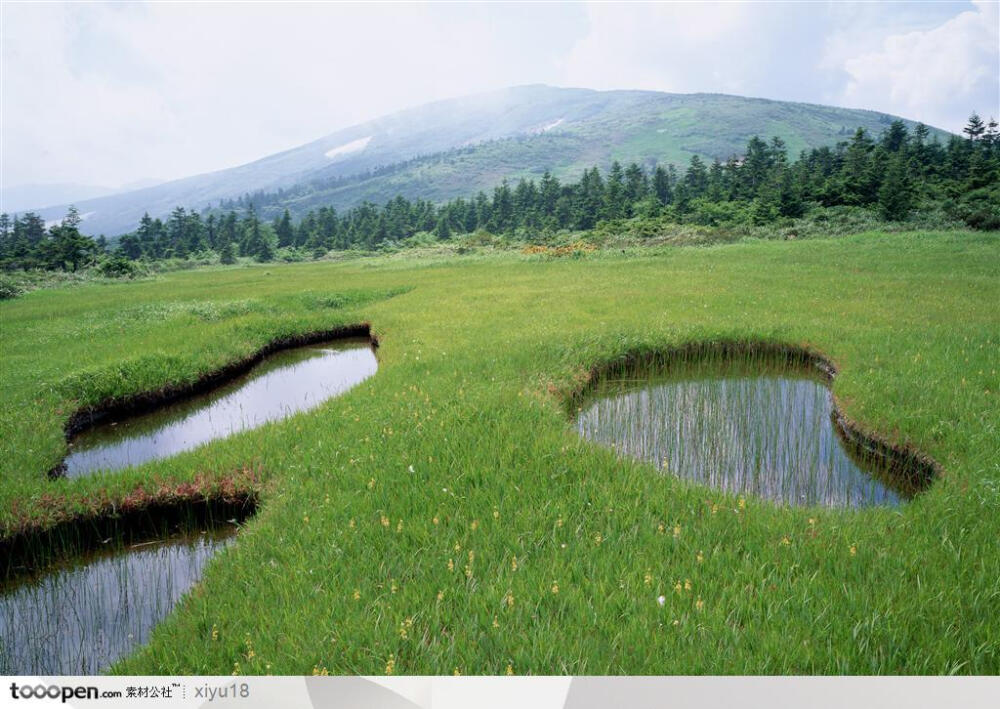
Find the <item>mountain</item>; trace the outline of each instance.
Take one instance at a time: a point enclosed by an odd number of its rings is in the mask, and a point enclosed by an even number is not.
[[[59,205],[76,200],[86,200],[110,194],[114,192],[113,188],[102,186],[71,183],[54,183],[50,184],[28,184],[9,186],[4,186],[0,191],[0,212],[14,213],[39,206]]]
[[[410,198],[446,199],[493,187],[503,178],[540,173],[548,168],[561,177],[574,177],[591,164],[605,167],[615,159],[625,162],[686,164],[694,153],[710,160],[740,154],[751,136],[782,137],[791,153],[847,139],[859,125],[877,135],[896,117],[869,111],[714,94],[674,94],[645,91],[600,91],[531,85],[428,104],[347,128],[296,148],[237,167],[159,184],[148,188],[77,202],[87,233],[117,234],[133,229],[144,212],[161,217],[177,205],[199,209],[252,192],[278,193],[264,199],[269,213],[288,206],[297,214],[323,203],[343,209],[366,199],[383,201],[400,192]],[[42,216],[52,220],[65,213],[65,205],[40,210]]]

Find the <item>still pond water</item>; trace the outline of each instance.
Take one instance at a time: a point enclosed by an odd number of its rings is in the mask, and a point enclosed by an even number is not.
[[[147,414],[107,423],[76,435],[69,445],[70,453],[63,462],[66,476],[76,477],[99,471],[110,471],[168,457],[212,441],[311,409],[346,391],[376,373],[377,361],[370,341],[357,339],[287,350],[271,355],[245,375],[209,392],[168,405]]]
[[[840,506],[895,505],[910,494],[892,478],[887,460],[861,453],[845,443],[834,424],[832,395],[824,378],[794,367],[766,367],[763,372],[737,362],[724,365],[685,365],[672,369],[668,375],[626,378],[600,383],[576,416],[579,434],[628,456],[652,463],[674,475],[733,493],[763,497],[786,504]]]
[[[6,578],[0,578],[0,674],[92,674],[103,670],[147,640],[151,631],[198,579],[206,562],[228,542],[237,528],[230,523],[159,536],[151,541],[126,546],[112,538],[97,552],[86,552],[30,572],[8,568]],[[175,455],[203,444],[317,407],[373,375],[378,367],[371,341],[358,339],[292,349],[271,355],[247,374],[205,394],[195,396],[146,414],[102,425],[75,437],[65,462],[66,475],[75,477],[98,471],[113,470]]]
[[[0,585],[0,675],[97,674],[147,640],[153,627],[170,612],[179,599],[200,577],[204,564],[229,541],[237,528],[230,525],[125,547],[109,543],[108,548],[56,564],[37,573]]]

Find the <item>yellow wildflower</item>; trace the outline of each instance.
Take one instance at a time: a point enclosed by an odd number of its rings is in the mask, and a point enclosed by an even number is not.
[[[380,515],[380,522],[383,527],[389,527],[390,523],[390,519],[386,516],[384,514]]]
[[[518,563],[516,555],[512,557],[511,566],[512,571],[516,572],[518,569]]]
[[[703,563],[704,559],[703,552],[699,550],[696,556],[696,560],[699,564]]]
[[[360,590],[359,589],[355,589],[353,593],[353,598],[355,601],[360,600],[361,596]]]
[[[442,601],[444,597],[444,592],[443,590],[439,590],[437,594],[437,599],[438,601]]]
[[[688,591],[692,590],[692,583],[690,579],[685,579],[684,584],[684,589]]]
[[[744,510],[746,506],[746,501],[744,497],[740,496],[738,500],[738,507],[740,510]]]
[[[439,518],[440,517],[436,516],[432,519],[432,523],[435,525],[438,525],[439,523]]]
[[[681,527],[679,524],[675,524],[673,528],[673,537],[678,539],[681,533]]]
[[[454,570],[454,564],[453,559],[449,558],[447,566],[449,572],[455,571]]]
[[[551,590],[552,594],[558,594],[559,592],[559,587],[557,582],[553,580],[553,583],[551,587]]]
[[[702,611],[704,607],[704,603],[700,596],[699,596],[696,601],[696,602],[695,606],[698,611]]]
[[[498,617],[494,616],[492,623],[492,627],[497,630],[500,626],[499,624]]]
[[[512,665],[508,663],[506,667],[505,674],[508,676],[512,676],[514,675],[514,671]]]
[[[602,543],[603,539],[602,534],[598,533],[594,535],[594,541],[595,545],[599,546]]]
[[[212,628],[211,635],[213,641],[217,641],[219,637],[219,632],[216,624],[213,624]]]
[[[850,547],[849,552],[851,556],[855,556],[857,552],[857,550],[856,545],[852,544]]]
[[[386,662],[385,669],[385,675],[391,675],[394,673],[395,665],[395,658],[393,654],[390,654]]]
[[[652,582],[652,575],[650,570],[647,570],[644,576],[644,583],[646,586],[650,586]]]
[[[473,520],[470,524],[470,528],[473,532],[474,531],[478,529],[479,524],[478,520]]]

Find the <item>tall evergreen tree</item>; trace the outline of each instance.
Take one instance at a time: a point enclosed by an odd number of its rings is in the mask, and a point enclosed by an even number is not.
[[[894,221],[905,219],[910,211],[912,203],[912,193],[905,158],[896,154],[889,161],[885,176],[878,193],[878,206],[880,214],[887,220]]]

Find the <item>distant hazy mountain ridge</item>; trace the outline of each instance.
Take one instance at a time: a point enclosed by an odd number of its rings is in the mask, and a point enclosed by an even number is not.
[[[585,167],[621,162],[686,164],[694,153],[709,160],[739,155],[752,135],[782,137],[792,155],[803,149],[833,144],[862,127],[876,135],[895,117],[877,112],[711,94],[673,94],[639,91],[601,91],[525,86],[474,96],[432,103],[341,130],[313,142],[238,167],[168,182],[144,189],[81,201],[75,206],[87,216],[82,229],[88,233],[114,235],[134,229],[144,212],[161,217],[177,205],[200,209],[256,192],[270,193],[267,212],[287,207],[297,215],[324,203],[343,209],[367,199],[381,203],[399,193],[411,198],[442,200],[494,187],[502,178],[541,174],[546,168],[561,177],[577,177]],[[64,214],[66,204],[38,210],[46,220]]]

